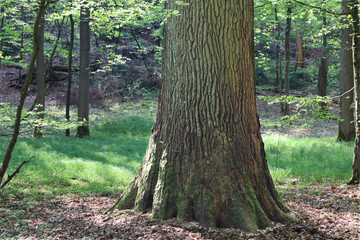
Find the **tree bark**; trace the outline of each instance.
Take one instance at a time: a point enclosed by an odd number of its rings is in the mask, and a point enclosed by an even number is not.
[[[43,16],[41,19],[39,28],[38,33],[38,48],[39,50],[37,58],[36,76],[37,90],[36,101],[35,99],[36,104],[35,111],[37,112],[36,117],[36,118],[40,120],[40,121],[44,119],[45,101],[45,70],[44,47],[44,34],[45,26],[44,28],[45,21]],[[41,127],[42,126],[38,125],[34,127],[33,136],[34,137],[42,137]]]
[[[360,117],[360,98],[359,100],[360,92],[360,78],[359,80],[360,74],[360,28],[359,13],[358,4],[359,4],[358,0],[350,0],[350,5],[352,21],[353,30],[354,52],[354,75],[355,73],[354,82],[355,109],[355,121],[356,131],[354,153],[352,171],[352,177],[348,183],[351,184],[359,184],[360,178],[360,123],[359,125]]]
[[[292,9],[291,4],[292,3],[288,2],[287,15],[287,22],[285,32],[285,80],[284,85],[285,91],[285,95],[288,96],[290,95],[290,42],[291,24],[292,18],[291,13],[292,15]],[[283,103],[282,105],[282,109],[283,115],[289,115],[289,104],[287,103]]]
[[[72,57],[74,41],[74,22],[72,14],[69,15],[70,23],[70,41],[69,45],[68,62],[68,77],[67,86],[66,105],[66,118],[69,123],[70,119],[70,102],[71,98],[72,78]],[[66,129],[65,135],[68,136],[70,136],[70,129]]]
[[[352,44],[353,46],[352,28],[348,20],[345,17],[342,21],[342,24],[349,26],[342,29],[341,42],[341,55],[340,78],[340,89],[342,97],[340,99],[340,118],[342,119],[338,124],[338,134],[337,139],[343,141],[353,141],[355,137],[354,110],[351,105],[354,103],[354,91],[352,90],[354,86],[354,78],[353,57]],[[349,0],[343,0],[342,3],[343,13],[347,13],[350,12],[349,4]]]
[[[76,136],[81,138],[82,137],[90,136],[89,123],[89,88],[90,66],[90,25],[89,27],[90,9],[86,6],[81,6],[80,25],[80,61],[79,84],[78,111],[78,117],[80,121],[85,121],[82,125],[77,128],[77,132]]]
[[[152,216],[157,219],[177,218],[188,221],[197,221],[204,226],[217,227],[232,227],[252,231],[270,226],[272,220],[281,222],[290,220],[289,211],[278,196],[265,159],[264,145],[259,130],[259,122],[256,111],[255,90],[253,13],[253,0],[234,1],[210,0],[186,1],[189,6],[178,6],[175,0],[169,0],[167,9],[178,10],[181,14],[169,18],[166,27],[163,67],[163,79],[156,122],[152,130],[152,136],[143,163],[134,180],[115,206],[122,209],[134,208],[140,211],[152,211]]]

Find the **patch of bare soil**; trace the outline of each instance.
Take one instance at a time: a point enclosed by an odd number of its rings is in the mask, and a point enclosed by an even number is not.
[[[129,211],[116,211],[110,215],[102,215],[117,199],[113,197],[61,197],[29,202],[23,199],[10,198],[0,194],[0,239],[121,239],[254,239],[360,239],[360,186],[331,186],[317,185],[305,188],[287,187],[283,186],[281,190],[283,199],[290,207],[296,216],[297,220],[291,223],[283,224],[276,223],[273,227],[253,233],[245,233],[235,229],[222,229],[204,228],[195,223],[186,223],[170,220],[161,222],[153,220],[148,215],[136,213]]]

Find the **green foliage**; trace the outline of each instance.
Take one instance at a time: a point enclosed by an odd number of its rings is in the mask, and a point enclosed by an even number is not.
[[[34,112],[36,111],[27,112],[25,109],[22,113],[23,119],[21,123],[21,133],[31,133],[34,127],[41,127],[40,131],[44,131],[48,133],[54,132],[58,132],[67,129],[74,129],[83,124],[83,121],[79,121],[76,119],[71,119],[68,122],[63,116],[63,111],[59,111],[59,108],[51,108],[43,112]],[[11,106],[10,103],[0,103],[0,135],[7,136],[12,132],[13,125],[15,121],[16,113],[16,108]],[[46,117],[43,119],[39,119],[35,116],[38,114],[45,114]]]
[[[293,108],[293,112],[289,115],[283,116],[279,122],[267,121],[263,119],[262,125],[269,127],[274,127],[282,129],[285,127],[308,127],[318,121],[326,121],[332,119],[338,119],[337,111],[335,113],[330,105],[332,103],[332,99],[329,97],[312,96],[308,97],[282,96],[278,97],[272,96],[259,96],[259,99],[263,100],[268,102],[268,104],[284,103],[291,105]],[[328,108],[324,106],[329,105]]]

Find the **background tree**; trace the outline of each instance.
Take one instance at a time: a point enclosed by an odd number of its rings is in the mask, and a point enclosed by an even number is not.
[[[152,217],[160,219],[177,218],[191,221],[195,220],[206,226],[221,227],[235,227],[251,231],[271,225],[271,221],[285,221],[290,219],[286,213],[290,211],[281,201],[275,189],[266,162],[263,143],[260,135],[255,103],[255,89],[253,39],[253,0],[223,2],[223,0],[205,0],[193,1],[185,6],[176,4],[177,0],[168,1],[168,9],[179,11],[179,15],[170,17],[166,26],[163,74],[163,84],[161,90],[158,114],[146,155],[137,176],[116,206],[120,208],[135,208],[141,211],[152,210]]]
[[[339,121],[338,134],[337,139],[339,140],[350,141],[354,140],[355,135],[354,114],[354,110],[352,106],[354,99],[354,91],[352,90],[354,86],[353,54],[352,47],[353,43],[352,32],[352,27],[350,22],[348,16],[345,16],[343,20],[344,27],[342,28],[341,41],[341,54],[340,77],[340,91],[341,95],[340,102],[340,115],[341,121]],[[343,0],[342,3],[343,10],[341,11],[344,13],[350,13],[349,0]]]
[[[35,110],[37,113],[37,119],[41,121],[37,124],[36,125],[33,132],[33,136],[36,137],[40,137],[42,136],[41,127],[41,122],[44,118],[45,104],[45,69],[44,46],[44,38],[45,24],[45,20],[43,16],[40,21],[40,23],[38,33],[38,45],[39,51],[37,56],[36,73],[37,95],[36,93],[35,106],[36,104]]]
[[[360,94],[360,31],[359,8],[359,4],[358,0],[350,0],[349,6],[351,10],[352,24],[353,29],[354,53],[354,80],[355,114],[355,123],[356,129],[355,144],[353,161],[352,172],[352,176],[348,184],[359,184],[360,178],[360,118],[360,98],[359,100]]]
[[[90,10],[89,6],[81,6],[80,25],[80,63],[79,86],[78,111],[78,117],[80,121],[85,121],[82,125],[78,127],[76,135],[79,137],[85,137],[90,135],[89,124],[89,88],[90,66],[90,24],[89,26],[90,18]]]

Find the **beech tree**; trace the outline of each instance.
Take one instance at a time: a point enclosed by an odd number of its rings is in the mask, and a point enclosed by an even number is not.
[[[167,9],[180,11],[178,15],[169,17],[166,26],[166,33],[164,42],[163,79],[156,121],[144,160],[133,182],[114,206],[121,209],[132,208],[143,212],[151,211],[154,218],[161,219],[176,218],[189,221],[194,220],[205,226],[218,227],[233,227],[251,231],[271,225],[271,221],[281,222],[290,220],[289,210],[280,199],[273,183],[266,161],[263,142],[260,134],[258,117],[256,112],[255,93],[253,12],[254,4],[253,0],[236,1],[210,0],[187,1],[179,6],[175,0],[168,0]]]

